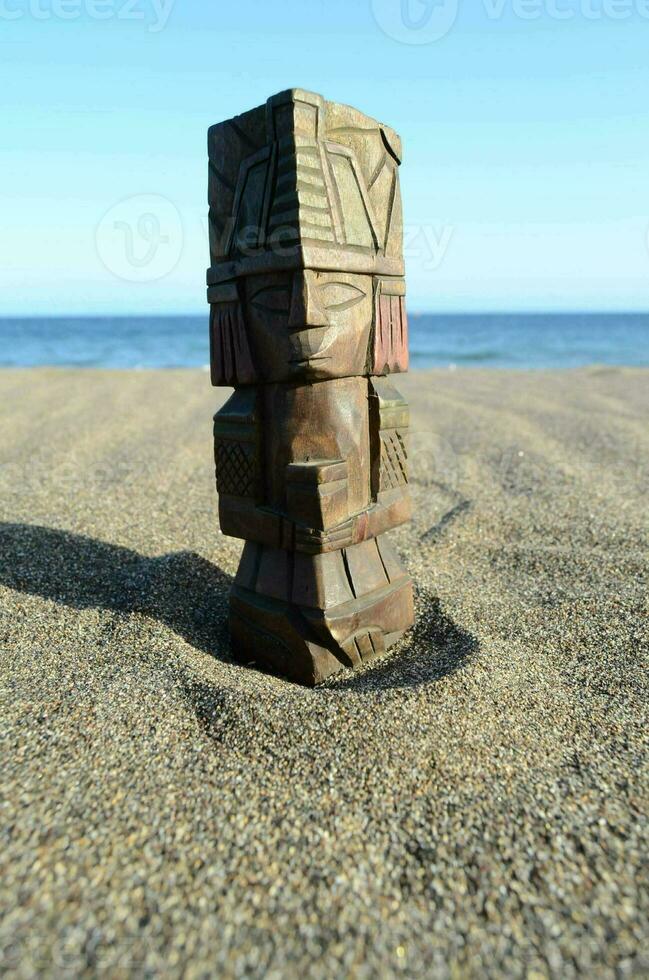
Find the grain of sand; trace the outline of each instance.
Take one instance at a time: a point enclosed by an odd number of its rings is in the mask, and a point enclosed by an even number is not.
[[[1,419],[0,627],[2,639],[2,965],[9,975],[325,977],[419,976],[602,977],[649,976],[647,656],[649,371],[597,368],[565,373],[436,372],[413,374],[399,383],[413,409],[412,484],[416,518],[392,537],[416,583],[417,625],[390,658],[358,675],[347,673],[318,690],[307,690],[231,661],[227,637],[227,591],[242,545],[218,532],[211,457],[211,413],[225,396],[212,390],[203,372],[0,371]]]

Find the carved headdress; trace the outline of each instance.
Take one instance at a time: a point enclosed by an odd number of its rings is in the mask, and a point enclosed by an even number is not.
[[[217,307],[222,353],[213,367],[214,384],[253,383],[255,372],[241,335],[242,317],[235,280],[252,274],[307,269],[365,274],[374,276],[376,317],[372,374],[407,369],[391,351],[404,348],[405,317],[402,211],[398,171],[401,158],[401,142],[394,130],[348,106],[327,101],[322,96],[293,88],[269,98],[266,104],[208,129],[209,173],[209,222],[211,265],[207,272],[208,300]]]
[[[262,106],[208,129],[211,269],[208,274],[208,284],[255,272],[301,267],[335,269],[390,276],[403,276],[401,203],[398,176],[401,151],[400,139],[392,129],[345,105],[328,102],[318,95],[295,89],[273,96]]]

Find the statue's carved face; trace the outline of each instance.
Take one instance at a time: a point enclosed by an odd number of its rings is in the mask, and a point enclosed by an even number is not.
[[[370,275],[305,270],[288,273],[276,273],[249,276],[244,279],[245,317],[250,342],[261,379],[267,381],[314,380],[365,374],[373,314],[373,281]]]

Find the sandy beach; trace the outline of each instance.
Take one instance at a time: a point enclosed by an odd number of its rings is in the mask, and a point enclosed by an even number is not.
[[[632,977],[649,975],[649,767],[647,574],[649,565],[649,371],[597,367],[567,372],[429,371],[396,382],[411,403],[413,522],[391,535],[416,584],[417,624],[387,659],[358,674],[345,673],[313,691],[232,661],[226,632],[227,593],[242,544],[219,533],[211,449],[211,415],[225,397],[201,371],[0,371],[0,587],[3,843],[0,853],[2,906],[0,970],[16,977],[78,975],[247,976]]]

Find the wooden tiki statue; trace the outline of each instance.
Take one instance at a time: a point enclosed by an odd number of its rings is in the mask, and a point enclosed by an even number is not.
[[[214,442],[221,531],[246,540],[230,601],[230,628],[235,653],[307,684],[317,684],[344,666],[357,666],[382,654],[413,622],[412,586],[384,533],[410,518],[407,466],[408,406],[387,376],[407,370],[408,360],[399,168],[402,144],[394,131],[354,109],[295,88],[270,98],[266,104],[210,128],[208,136],[211,265],[208,271],[212,384],[236,389],[214,420]]]

